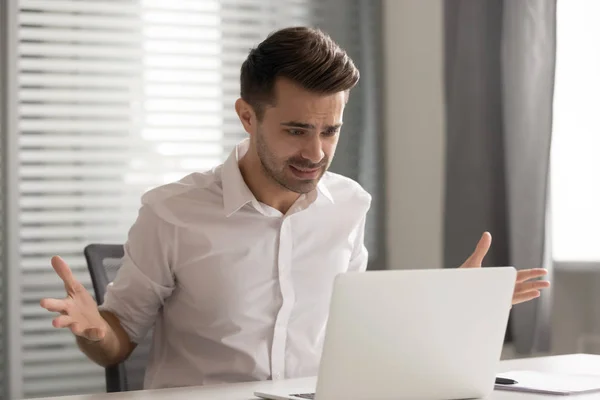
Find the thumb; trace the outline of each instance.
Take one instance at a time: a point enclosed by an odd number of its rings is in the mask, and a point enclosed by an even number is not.
[[[461,265],[461,268],[478,268],[482,266],[483,260],[487,254],[491,246],[492,238],[491,234],[485,231],[478,243],[475,250],[471,256]]]
[[[102,329],[98,328],[88,328],[90,329],[86,329],[83,333],[83,336],[87,338],[88,340],[93,341],[98,341],[102,340],[105,336],[106,332]]]

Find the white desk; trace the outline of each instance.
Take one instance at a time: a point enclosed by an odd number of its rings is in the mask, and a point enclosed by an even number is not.
[[[276,388],[294,388],[314,384],[315,378],[298,379],[279,381],[272,381],[198,387],[127,392],[122,393],[85,395],[51,398],[55,400],[160,400],[166,399],[173,400],[248,400],[255,399],[252,394],[258,390],[263,391]],[[588,355],[579,354],[571,355],[501,361],[500,372],[516,369],[524,369],[551,372],[562,372],[600,375],[600,355]],[[600,393],[594,393],[586,395],[570,396],[552,396],[502,391],[496,391],[486,400],[506,400],[510,399],[537,400],[544,400],[561,398],[581,400],[600,399]]]

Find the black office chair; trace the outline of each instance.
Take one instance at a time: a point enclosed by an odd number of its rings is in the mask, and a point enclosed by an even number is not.
[[[114,280],[118,270],[121,266],[122,260],[124,253],[123,245],[107,244],[91,244],[85,247],[84,252],[98,305],[103,303],[107,285]],[[107,392],[122,392],[143,389],[144,375],[151,343],[152,333],[150,332],[144,341],[137,346],[127,360],[115,366],[105,368],[106,386]]]

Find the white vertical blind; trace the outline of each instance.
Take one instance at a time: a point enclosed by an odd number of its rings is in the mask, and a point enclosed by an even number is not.
[[[50,315],[39,307],[40,297],[64,297],[63,286],[49,265],[49,259],[57,253],[64,257],[91,292],[91,285],[82,252],[85,245],[95,242],[122,243],[136,215],[140,196],[148,188],[177,179],[190,172],[210,168],[223,160],[234,145],[244,136],[233,109],[233,103],[239,92],[239,68],[248,51],[274,29],[291,25],[316,25],[321,2],[314,0],[51,0],[19,0],[18,84],[19,183],[20,221],[19,249],[22,262],[22,335],[23,395],[32,397],[104,391],[104,371],[86,359],[77,349],[70,332],[52,329]]]
[[[600,107],[600,26],[600,2],[593,0],[562,0],[557,3],[557,48],[554,105],[552,159],[552,186],[553,244],[554,260],[561,261],[600,262],[600,119],[598,111]]]

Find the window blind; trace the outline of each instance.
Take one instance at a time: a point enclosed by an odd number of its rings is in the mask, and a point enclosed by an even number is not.
[[[0,3],[0,400],[5,399],[7,392],[7,386],[5,376],[5,372],[7,355],[5,349],[7,342],[5,334],[5,327],[7,323],[5,316],[5,299],[7,295],[5,288],[5,258],[6,254],[5,247],[5,205],[5,198],[4,194],[6,186],[6,181],[4,177],[6,169],[4,164],[5,162],[3,155],[5,151],[6,128],[7,124],[6,113],[7,110],[2,105],[7,103],[7,93],[6,82],[8,75],[4,66],[7,61],[8,50],[6,49],[7,39],[7,30],[5,20],[6,22],[8,14],[6,4]]]
[[[18,96],[17,100],[19,153],[18,183],[20,228],[18,241],[22,273],[21,288],[22,360],[11,360],[22,364],[22,394],[24,398],[104,391],[104,371],[81,355],[70,332],[52,329],[50,315],[38,306],[41,297],[64,297],[64,288],[49,264],[50,257],[58,253],[71,265],[77,278],[92,292],[82,250],[88,243],[122,243],[137,214],[140,195],[149,188],[175,180],[188,173],[209,168],[224,160],[235,144],[245,136],[232,106],[239,93],[239,68],[249,49],[275,29],[292,25],[321,25],[358,61],[360,41],[357,33],[360,15],[359,1],[277,0],[139,0],[19,0],[18,5]],[[363,128],[359,100],[351,100],[344,132],[360,132]],[[360,154],[359,142],[345,141],[338,152]],[[355,168],[347,175],[357,178],[356,159],[337,167]]]

